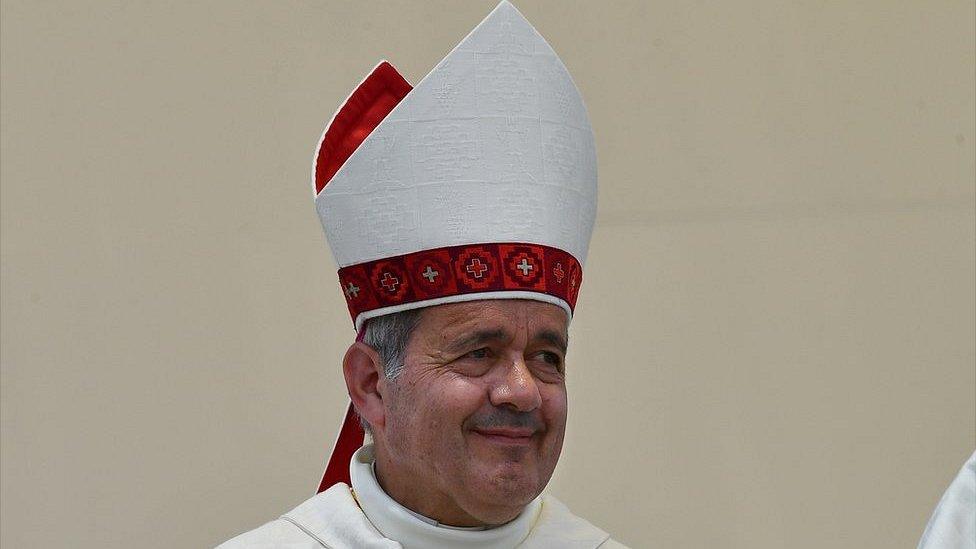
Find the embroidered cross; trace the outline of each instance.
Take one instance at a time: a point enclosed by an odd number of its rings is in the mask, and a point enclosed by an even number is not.
[[[435,279],[440,273],[437,271],[432,269],[431,265],[427,265],[425,270],[421,275],[426,278],[429,283],[433,284]]]
[[[533,270],[534,266],[528,263],[527,259],[523,257],[520,263],[515,266],[518,269],[522,271],[523,276],[527,277],[529,275],[529,271]]]
[[[471,261],[466,267],[466,271],[472,274],[475,278],[480,279],[488,269],[488,266],[482,263],[479,258],[475,257]]]
[[[398,279],[389,272],[385,272],[381,281],[381,285],[391,293],[395,292],[397,287],[400,283]]]
[[[553,271],[558,283],[561,283],[565,275],[565,273],[561,266],[561,263],[557,263]]]
[[[361,289],[350,281],[345,289],[345,294],[349,297],[354,298],[358,297],[359,290]]]

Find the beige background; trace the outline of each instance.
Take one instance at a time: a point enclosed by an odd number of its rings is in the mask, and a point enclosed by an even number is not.
[[[550,489],[578,512],[633,547],[913,548],[941,492],[976,445],[974,321],[974,4],[970,2],[579,2],[522,0],[516,4],[560,53],[587,99],[597,137],[601,175],[600,209],[570,353],[571,418],[568,444]],[[415,83],[492,8],[495,2],[10,2],[2,2],[2,545],[6,547],[206,547],[275,517],[312,494],[345,401],[337,363],[353,336],[308,188],[312,151],[325,121],[368,69],[385,56]]]

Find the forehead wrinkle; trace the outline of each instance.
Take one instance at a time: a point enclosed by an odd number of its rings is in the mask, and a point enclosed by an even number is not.
[[[457,339],[445,346],[444,350],[447,352],[456,352],[477,344],[490,341],[499,341],[508,339],[509,335],[505,329],[498,328],[488,329],[477,330],[472,333],[466,334]]]
[[[446,357],[450,349],[456,349],[480,341],[495,340],[511,340],[518,336],[509,329],[523,330],[528,341],[539,340],[538,333],[549,332],[541,339],[546,343],[563,350],[564,355],[568,344],[568,337],[565,313],[553,305],[521,300],[488,300],[448,304],[422,309],[418,332],[423,334],[416,343],[425,349],[424,354]],[[549,308],[558,309],[560,322],[556,322]],[[476,332],[497,332],[491,337]],[[514,301],[517,307],[509,306]]]

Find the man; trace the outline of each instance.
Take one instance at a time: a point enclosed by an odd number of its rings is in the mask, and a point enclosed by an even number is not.
[[[328,125],[319,144],[314,171],[316,205],[338,266],[340,283],[359,336],[344,355],[343,372],[351,403],[320,486],[320,493],[274,521],[226,542],[221,548],[257,547],[476,548],[611,548],[623,546],[549,496],[539,496],[552,475],[562,447],[567,410],[565,361],[569,323],[577,297],[595,214],[596,162],[592,133],[582,100],[565,67],[540,35],[510,3],[504,1],[413,89],[386,61],[379,64],[346,101]],[[370,432],[373,444],[363,445],[364,429]]]

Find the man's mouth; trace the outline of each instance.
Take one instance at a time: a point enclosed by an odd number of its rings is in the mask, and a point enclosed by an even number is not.
[[[531,429],[521,428],[495,427],[489,428],[477,428],[473,430],[475,434],[494,444],[507,445],[527,445],[531,443],[536,431]]]

